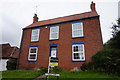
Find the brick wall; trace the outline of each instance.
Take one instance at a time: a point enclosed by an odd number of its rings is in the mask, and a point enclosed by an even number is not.
[[[44,27],[40,27],[40,29],[39,42],[31,42],[31,35],[32,29],[28,29],[24,30],[23,42],[21,51],[20,56],[20,61],[19,68],[22,69],[28,69],[26,68],[33,69],[35,67],[42,67],[40,66],[47,67],[48,65],[48,60],[50,51],[50,47],[49,44],[58,44],[57,49],[57,56],[59,59],[59,65],[62,69],[67,70],[69,70],[75,67],[81,68],[79,67],[85,62],[72,62],[72,42],[79,42],[84,41],[85,43],[85,56],[86,62],[90,61],[92,56],[97,52],[101,50],[103,48],[103,44],[102,39],[100,25],[99,17],[95,17],[95,18],[86,19],[82,20],[83,22],[83,29],[84,37],[82,38],[78,38],[72,39],[72,26],[71,22],[68,22],[59,24],[59,40],[49,41],[50,27],[49,25],[47,29]],[[30,62],[28,61],[29,47],[31,45],[38,45],[37,61],[35,62]]]

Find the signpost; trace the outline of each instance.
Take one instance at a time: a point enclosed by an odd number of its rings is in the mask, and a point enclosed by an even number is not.
[[[58,66],[58,58],[54,57],[49,57],[48,72],[49,73],[45,73],[46,77],[47,75],[47,80],[48,80],[48,77],[51,76],[57,76],[57,79],[58,80],[58,76],[59,78],[60,74],[51,74],[50,72],[50,68],[56,66]]]
[[[57,76],[57,79],[58,80],[59,79],[58,76],[59,78],[60,74],[54,74],[50,73],[46,73],[44,74],[48,77],[49,76]],[[48,80],[48,78],[46,79]]]

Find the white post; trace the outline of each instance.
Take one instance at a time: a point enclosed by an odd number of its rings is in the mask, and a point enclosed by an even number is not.
[[[49,73],[50,67],[49,68],[50,64],[50,58],[52,57],[49,57],[48,69],[48,73]]]
[[[50,68],[50,58],[52,57],[49,57],[48,69],[48,75],[50,71],[49,72]],[[48,80],[49,75],[48,77],[47,75],[47,80]]]

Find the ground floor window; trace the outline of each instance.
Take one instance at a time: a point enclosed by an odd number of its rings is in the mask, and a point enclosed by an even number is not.
[[[84,46],[84,44],[80,44],[79,42],[79,44],[77,43],[78,44],[73,44],[72,47],[72,60],[75,61],[84,61],[85,59]]]
[[[36,61],[37,59],[37,49],[39,49],[35,46],[30,46],[29,50],[29,54],[28,59],[30,61]]]

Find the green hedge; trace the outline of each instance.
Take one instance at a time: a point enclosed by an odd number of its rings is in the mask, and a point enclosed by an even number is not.
[[[7,61],[7,67],[6,65],[8,71],[9,70],[15,70],[16,69],[16,65],[17,65],[16,61]]]

